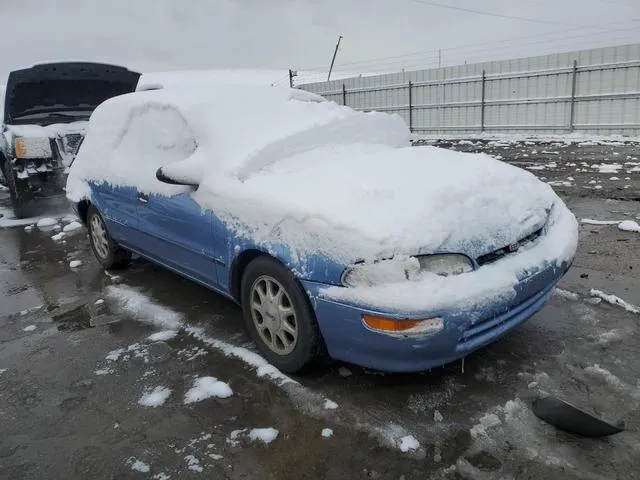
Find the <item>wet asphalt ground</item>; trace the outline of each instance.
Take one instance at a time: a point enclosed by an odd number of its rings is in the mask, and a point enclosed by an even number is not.
[[[0,229],[0,479],[134,479],[141,478],[288,479],[569,478],[610,479],[640,478],[640,315],[602,301],[590,293],[593,288],[640,306],[640,233],[618,231],[616,225],[581,225],[579,254],[557,293],[533,319],[493,344],[458,362],[422,374],[390,375],[330,361],[304,376],[279,376],[260,363],[243,329],[238,307],[203,288],[138,258],[124,271],[105,275],[93,258],[84,229],[69,232],[63,240],[52,240],[59,227],[24,229],[24,225]],[[640,149],[637,144],[511,144],[440,142],[440,146],[501,156],[551,182],[578,218],[603,220],[637,220],[640,215],[640,171],[633,171]],[[626,431],[604,439],[587,439],[564,433],[538,420],[531,411],[531,401],[546,394],[556,395],[613,422],[625,421]],[[197,377],[212,376],[230,385],[234,395],[185,404],[185,395]],[[280,433],[272,443],[264,444],[234,430],[273,426]],[[158,386],[172,390],[164,405],[154,407],[138,404],[143,395]],[[409,434],[420,442],[418,450],[402,452],[398,442]],[[155,342],[147,336],[171,328],[175,337]],[[7,194],[0,191],[0,211],[7,213]],[[49,211],[60,220],[64,213],[58,204]],[[325,427],[334,431],[328,439],[320,434]],[[591,167],[605,163],[621,167]],[[83,263],[71,269],[73,259]]]

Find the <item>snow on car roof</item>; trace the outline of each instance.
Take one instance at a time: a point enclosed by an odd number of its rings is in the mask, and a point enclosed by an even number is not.
[[[286,245],[297,258],[319,253],[344,262],[403,254],[427,253],[437,251],[469,252],[484,248],[500,248],[525,236],[546,223],[549,209],[557,199],[551,188],[530,173],[483,155],[467,154],[431,147],[409,147],[409,128],[398,115],[360,112],[297,90],[255,86],[217,86],[213,89],[175,88],[137,92],[108,100],[93,113],[85,141],[72,167],[67,184],[67,196],[74,201],[91,196],[88,180],[135,187],[143,191],[170,195],[190,191],[190,187],[162,184],[154,177],[158,166],[169,176],[200,185],[191,197],[203,207],[212,209],[238,237],[248,238],[260,245]],[[156,141],[158,149],[146,149]]]

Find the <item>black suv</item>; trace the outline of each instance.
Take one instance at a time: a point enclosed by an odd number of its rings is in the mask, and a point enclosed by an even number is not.
[[[0,124],[0,182],[9,188],[15,216],[20,219],[28,215],[28,206],[34,198],[62,194],[66,179],[66,172],[75,155],[82,140],[90,117],[96,107],[109,98],[135,91],[140,75],[123,67],[105,64],[82,62],[62,62],[36,65],[30,68],[10,72],[7,82],[4,103],[4,114]]]

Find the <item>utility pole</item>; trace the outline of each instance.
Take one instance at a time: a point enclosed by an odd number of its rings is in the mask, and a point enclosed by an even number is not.
[[[340,35],[337,42],[333,56],[330,67],[328,75],[327,82],[330,81],[330,78],[334,64],[335,60],[338,50],[341,40],[343,37]]]
[[[441,62],[442,58],[441,53],[441,49],[438,49],[438,68],[441,68]]]
[[[296,75],[297,77],[297,71],[295,71],[291,69],[289,69],[289,80],[290,88],[293,88],[293,79]]]

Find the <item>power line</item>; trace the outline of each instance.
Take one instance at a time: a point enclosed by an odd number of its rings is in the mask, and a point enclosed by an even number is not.
[[[442,48],[442,52],[469,51],[469,48],[475,49],[482,46],[491,46],[506,43],[512,43],[516,41],[531,39],[536,39],[541,41],[539,42],[559,41],[566,39],[580,38],[588,36],[605,34],[609,32],[587,33],[579,35],[563,36],[558,38],[541,40],[544,37],[584,30],[581,26],[575,28],[539,34],[508,38],[503,40],[466,44],[455,46]],[[365,67],[370,64],[381,65],[387,65],[401,63],[403,61],[385,62],[380,62],[386,60],[406,59],[409,61],[408,57],[427,56],[425,55],[434,56],[437,54],[437,50],[429,50],[427,51],[421,51],[404,54],[373,58],[359,61],[341,63],[336,65],[338,67],[347,67],[356,66]],[[609,25],[627,25],[633,23],[640,22],[640,19],[633,19],[619,22],[615,22]],[[617,32],[627,32],[637,27],[616,29]],[[309,70],[318,70],[325,67],[320,66],[307,69]],[[591,28],[599,28],[597,27],[588,27]]]
[[[543,20],[526,17],[514,16],[495,13],[472,9],[443,4],[425,0],[409,0],[415,3],[453,10],[460,11],[499,18],[515,20],[543,24],[559,25],[566,26],[586,28],[601,28],[591,25],[591,26],[576,24],[569,24],[565,22],[558,22],[547,20]]]

